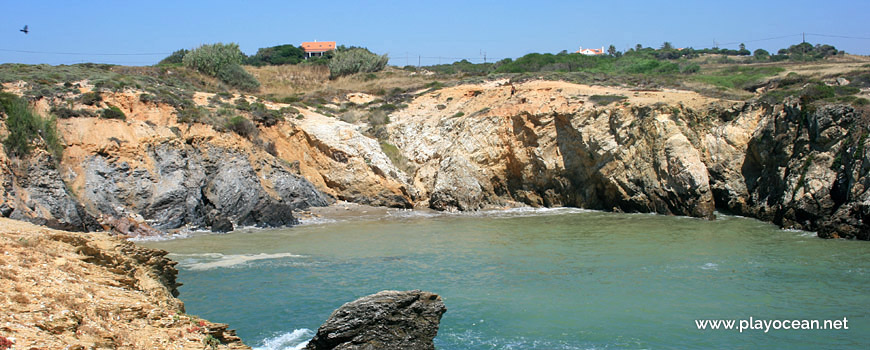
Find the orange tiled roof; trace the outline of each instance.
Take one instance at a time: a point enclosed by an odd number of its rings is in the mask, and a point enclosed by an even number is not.
[[[328,41],[326,42],[303,42],[301,45],[303,49],[306,53],[309,52],[323,52],[333,50],[335,50],[336,46],[336,41]]]

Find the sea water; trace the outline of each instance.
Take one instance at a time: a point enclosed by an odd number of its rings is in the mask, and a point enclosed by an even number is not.
[[[347,220],[268,230],[241,230],[224,235],[204,234],[160,242],[140,242],[146,246],[168,250],[178,263],[181,296],[189,313],[217,322],[229,323],[246,343],[258,349],[300,349],[332,312],[344,303],[383,290],[422,289],[440,294],[447,307],[435,342],[438,349],[591,349],[714,348],[867,349],[870,343],[870,242],[818,239],[813,233],[784,230],[756,220],[722,215],[713,220],[640,214],[619,214],[570,209],[482,212],[474,214],[430,215],[399,211],[378,219]],[[848,329],[830,330],[780,329],[698,330],[698,320],[751,320],[847,320]]]

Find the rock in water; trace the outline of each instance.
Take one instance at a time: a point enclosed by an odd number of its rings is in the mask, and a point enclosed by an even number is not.
[[[305,348],[309,350],[346,349],[434,349],[433,340],[437,333],[441,317],[446,310],[444,303],[437,294],[416,290],[411,291],[383,291],[345,304],[332,313],[330,317],[318,330],[314,337]]]

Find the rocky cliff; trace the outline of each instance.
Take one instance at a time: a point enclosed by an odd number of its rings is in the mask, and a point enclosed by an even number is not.
[[[866,150],[868,127],[863,114],[849,107],[801,105],[801,100],[789,99],[776,104],[722,100],[676,90],[642,90],[581,85],[555,81],[509,82],[505,80],[463,85],[413,93],[402,108],[391,113],[379,141],[367,136],[365,122],[351,124],[323,114],[318,107],[301,107],[293,118],[257,126],[255,139],[200,122],[180,122],[178,112],[167,105],[141,99],[142,92],[103,92],[103,101],[128,113],[126,121],[88,117],[59,120],[59,128],[66,145],[61,161],[39,152],[28,159],[0,158],[0,180],[3,184],[1,214],[70,229],[91,230],[100,215],[143,221],[163,230],[184,227],[210,227],[219,231],[238,225],[280,226],[294,223],[291,211],[328,204],[334,198],[365,204],[406,208],[427,207],[442,210],[466,210],[523,205],[540,206],[568,206],[628,212],[648,212],[710,218],[717,209],[766,220],[785,227],[817,231],[821,237],[869,238]],[[396,167],[380,145],[392,144],[411,166]],[[215,95],[196,93],[193,98],[199,108],[208,109]],[[292,106],[266,102],[271,111]],[[45,100],[35,104],[47,113]],[[256,99],[235,95],[232,99]],[[73,108],[96,108],[79,104]]]
[[[29,156],[11,159],[0,151],[0,180],[3,184],[0,214],[63,229],[90,231],[101,228],[95,218],[101,218],[101,224],[118,219],[147,223],[161,231],[182,228],[202,228],[225,231],[239,225],[270,227],[296,224],[292,211],[327,205],[335,198],[380,206],[411,207],[412,199],[407,180],[382,152],[377,141],[362,135],[357,127],[310,111],[301,111],[298,118],[259,128],[258,137],[254,139],[204,123],[179,122],[178,111],[163,103],[157,103],[141,98],[144,92],[100,92],[102,102],[94,106],[68,101],[70,108],[91,113],[91,117],[58,119],[58,129],[65,147],[61,160],[38,150]],[[96,117],[101,106],[115,106],[126,113],[126,119],[107,119]],[[35,108],[46,116],[49,112],[49,100],[35,102]],[[196,94],[193,99],[204,109],[211,94]],[[269,105],[274,109],[286,106]]]
[[[413,179],[421,204],[440,210],[466,210],[517,205],[548,206],[569,206],[629,212],[649,212],[710,218],[717,208],[776,223],[784,227],[818,231],[820,236],[868,239],[868,206],[866,152],[868,127],[861,114],[848,106],[810,107],[793,98],[776,105],[718,100],[683,91],[636,91],[553,82],[538,81],[515,85],[495,82],[446,88],[417,97],[405,109],[394,114],[389,137],[417,167]]]
[[[818,109],[801,105],[797,99],[790,99],[781,104],[745,106],[735,118],[716,128],[707,138],[709,149],[707,159],[717,202],[721,208],[774,223],[783,227],[815,231],[822,237],[838,237],[870,239],[870,198],[868,172],[870,168],[866,152],[868,129],[867,116],[846,106],[826,106]]]
[[[0,295],[0,341],[10,341],[15,349],[89,349],[100,348],[123,349],[248,349],[225,324],[214,323],[184,314],[184,304],[176,298],[177,288],[175,263],[165,257],[167,252],[147,249],[103,233],[78,233],[54,230],[0,217]]]

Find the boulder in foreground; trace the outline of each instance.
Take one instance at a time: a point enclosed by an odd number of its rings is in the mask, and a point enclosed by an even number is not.
[[[437,333],[441,317],[447,309],[439,295],[418,290],[410,291],[384,291],[355,300],[338,308],[320,328],[305,349],[312,350],[341,349],[434,349],[433,340]]]

